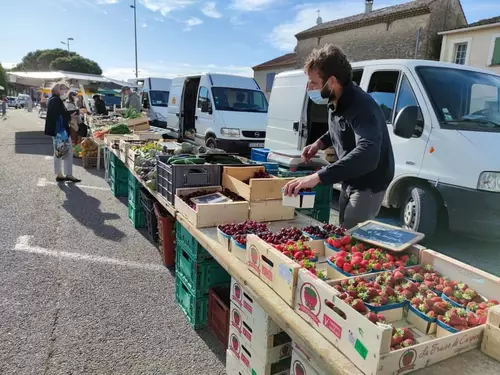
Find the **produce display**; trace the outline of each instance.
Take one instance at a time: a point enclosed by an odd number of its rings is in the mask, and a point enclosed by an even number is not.
[[[131,133],[130,128],[125,124],[118,124],[109,128],[109,134],[127,134]]]
[[[282,228],[278,233],[274,233],[270,232],[260,234],[259,237],[266,242],[273,245],[280,245],[288,242],[289,241],[303,241],[307,240],[303,233],[300,229],[293,227],[288,228]]]
[[[376,271],[388,270],[392,270],[399,267],[415,266],[418,262],[416,256],[407,254],[399,255],[392,254],[387,251],[380,248],[375,248],[354,239],[347,235],[341,238],[333,240],[339,247],[340,251],[329,257],[329,261],[342,271],[349,274],[354,275],[363,274]]]
[[[269,227],[264,223],[260,223],[252,220],[248,220],[241,223],[236,224],[232,223],[228,224],[222,224],[218,226],[218,229],[224,233],[224,234],[232,236],[240,234],[253,234],[261,232],[267,232]]]
[[[217,190],[209,191],[196,191],[184,196],[179,197],[189,206],[189,207],[196,211],[196,204],[191,201],[192,198],[196,198],[197,197],[215,193],[220,193],[234,201],[245,201],[245,199],[232,192],[227,189],[222,190],[224,191],[215,191]]]
[[[301,230],[315,239],[327,239],[332,236],[338,237],[340,236],[344,236],[346,229],[341,226],[337,226],[332,224],[325,224],[322,226],[313,225],[302,228],[304,229]]]
[[[462,308],[453,307],[447,311],[444,315],[438,315],[437,319],[441,322],[457,331],[461,331],[476,327],[481,324],[477,316],[472,312]]]
[[[251,179],[255,178],[262,179],[273,178],[271,175],[264,170],[260,171],[258,171],[254,172],[253,177],[245,179],[242,182],[246,183],[244,184],[249,184]]]
[[[452,308],[452,305],[441,298],[431,291],[421,292],[417,294],[410,300],[410,304],[416,309],[427,316],[428,318],[435,319],[437,316],[442,315]]]
[[[85,138],[80,144],[81,147],[80,156],[85,157],[83,156],[93,157],[97,157],[98,150],[98,146],[96,142],[89,138]]]
[[[122,112],[122,117],[128,119],[134,119],[139,118],[142,116],[140,112],[138,112],[133,108],[128,108],[123,114]]]
[[[316,265],[318,258],[316,251],[310,247],[307,243],[302,240],[295,241],[289,241],[285,243],[281,244],[277,244],[273,245],[273,247],[292,260],[299,264],[303,268],[315,275],[321,279],[326,279],[326,275],[323,272],[316,269]]]

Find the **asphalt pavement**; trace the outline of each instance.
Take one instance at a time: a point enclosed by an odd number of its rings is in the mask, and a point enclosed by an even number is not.
[[[208,330],[194,331],[175,302],[175,276],[162,265],[158,250],[144,237],[144,233],[133,228],[127,218],[126,199],[118,200],[111,193],[101,171],[83,169],[79,160],[75,159],[74,175],[84,180],[79,185],[56,185],[54,181],[51,139],[43,135],[43,120],[23,110],[9,110],[7,120],[0,119],[0,309],[0,375],[41,374],[45,375],[76,374],[165,375],[224,374],[224,350]],[[445,253],[492,273],[500,275],[499,244],[464,238],[441,231],[436,240],[427,243],[428,247]],[[383,211],[382,217],[391,217],[392,211]],[[332,209],[332,222],[337,214]]]
[[[0,375],[111,374],[224,374],[224,349],[207,330],[195,332],[175,303],[175,276],[162,263],[158,250],[127,220],[127,205],[113,196],[101,173],[83,169],[79,160],[75,160],[74,175],[82,179],[79,185],[55,185],[54,180],[51,139],[43,135],[43,120],[23,110],[9,110],[7,120],[0,119],[0,232]]]

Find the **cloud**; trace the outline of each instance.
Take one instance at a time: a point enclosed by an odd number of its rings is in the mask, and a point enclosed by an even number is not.
[[[186,27],[182,30],[187,31],[191,31],[193,26],[196,26],[202,24],[203,22],[202,20],[196,17],[192,17],[183,22],[186,24]]]
[[[120,0],[97,0],[97,3],[100,4],[116,4],[120,2]]]
[[[214,2],[206,2],[201,9],[203,13],[204,14],[208,17],[215,18],[220,18],[223,16],[222,15],[216,8],[216,3]]]
[[[167,63],[163,64],[153,63],[139,64],[139,77],[158,77],[173,78],[177,76],[184,75],[197,74],[203,72],[231,74],[242,76],[253,77],[253,71],[250,67],[229,65],[227,66],[220,66],[213,64],[200,65],[196,64],[195,65],[186,63]],[[126,80],[134,76],[134,70],[133,65],[129,67],[111,67],[104,70],[103,75],[107,77],[122,80]]]
[[[275,47],[284,51],[291,51],[295,48],[297,40],[296,41],[295,34],[310,28],[316,25],[317,11],[320,10],[321,19],[326,22],[346,17],[364,12],[364,3],[361,1],[353,2],[349,0],[335,1],[337,2],[310,3],[297,6],[295,18],[279,25],[274,27],[269,38],[270,43]],[[374,9],[377,9],[401,3],[401,0],[384,0],[383,3],[374,2]]]
[[[143,22],[141,25],[141,27],[146,28],[148,27],[147,23]]]
[[[238,10],[248,12],[255,11],[259,11],[269,7],[270,5],[282,0],[233,0],[231,5],[230,7]]]
[[[238,16],[231,16],[230,19],[230,23],[235,26],[240,26],[244,25],[248,23],[248,21],[243,20]]]
[[[139,0],[139,2],[143,4],[146,8],[154,12],[158,11],[164,16],[171,12],[175,10],[184,8],[197,2],[197,0]]]

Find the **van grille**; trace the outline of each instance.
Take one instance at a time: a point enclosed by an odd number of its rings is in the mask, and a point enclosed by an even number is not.
[[[242,135],[247,138],[253,138],[264,139],[266,135],[266,132],[264,131],[259,131],[261,132],[255,131],[242,131]]]

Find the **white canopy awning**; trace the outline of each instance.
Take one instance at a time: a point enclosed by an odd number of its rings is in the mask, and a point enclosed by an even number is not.
[[[119,89],[130,84],[124,82],[98,75],[59,71],[55,71],[53,72],[7,72],[8,79],[13,83],[28,86],[34,86],[43,87],[62,80],[68,81],[72,85],[82,85],[87,87],[90,86],[98,88],[113,89]]]

